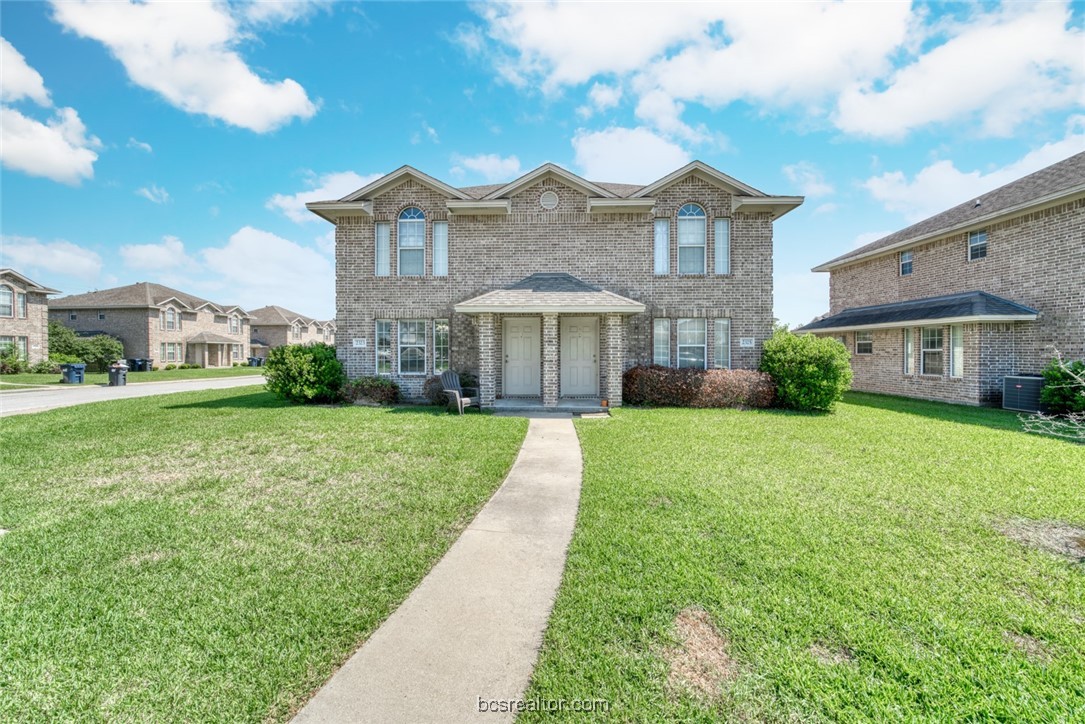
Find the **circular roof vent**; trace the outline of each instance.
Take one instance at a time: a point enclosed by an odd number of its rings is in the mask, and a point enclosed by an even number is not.
[[[553,210],[559,205],[559,196],[553,191],[546,191],[540,195],[540,205],[547,210]]]

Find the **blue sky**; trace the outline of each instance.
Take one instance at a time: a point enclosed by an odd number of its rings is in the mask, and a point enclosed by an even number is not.
[[[274,302],[320,318],[334,315],[332,227],[304,211],[305,200],[341,196],[406,163],[455,185],[507,181],[549,160],[596,181],[647,183],[696,158],[771,194],[806,194],[806,204],[776,223],[776,314],[784,322],[800,324],[827,309],[827,276],[807,271],[819,262],[1085,149],[1085,3],[729,3],[490,3],[336,3],[294,0],[276,3],[112,4],[3,2],[0,212],[3,266],[13,266],[40,282],[72,294],[142,280],[159,281],[222,302],[253,308]]]

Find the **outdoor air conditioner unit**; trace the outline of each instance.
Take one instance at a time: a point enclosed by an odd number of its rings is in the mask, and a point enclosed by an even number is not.
[[[1044,383],[1043,377],[1035,375],[1018,375],[1004,377],[1003,394],[1003,409],[1027,412],[1037,412],[1041,411],[1040,393]]]

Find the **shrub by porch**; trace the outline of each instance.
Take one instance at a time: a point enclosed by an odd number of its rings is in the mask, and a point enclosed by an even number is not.
[[[772,405],[774,398],[774,384],[769,374],[748,370],[672,368],[655,365],[633,367],[623,374],[623,398],[626,404],[664,407],[719,408],[741,407],[764,408]]]

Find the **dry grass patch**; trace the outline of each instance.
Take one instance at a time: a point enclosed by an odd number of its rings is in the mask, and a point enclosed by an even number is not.
[[[831,646],[818,642],[814,642],[810,647],[810,652],[812,656],[822,664],[831,665],[849,664],[855,662],[855,657],[848,647],[838,646]]]
[[[1033,636],[1007,631],[1003,632],[1003,639],[1024,655],[1029,659],[1036,662],[1045,662],[1050,660],[1052,656],[1048,646],[1045,642]]]
[[[1054,520],[1034,520],[1015,518],[1007,521],[998,526],[998,530],[1004,535],[1024,545],[1040,549],[1081,562],[1085,561],[1085,528]]]
[[[686,691],[702,699],[713,700],[719,698],[725,685],[738,677],[739,665],[729,654],[730,642],[713,624],[708,613],[700,608],[686,608],[674,619],[674,629],[680,645],[666,649],[664,656],[670,666],[668,684],[675,691]]]

